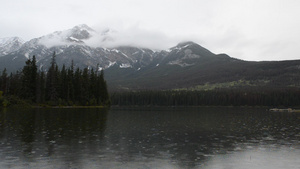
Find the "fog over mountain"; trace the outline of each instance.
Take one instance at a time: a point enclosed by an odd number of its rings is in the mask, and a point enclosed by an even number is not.
[[[166,49],[175,46],[178,42],[185,41],[192,41],[202,45],[217,53],[225,52],[231,56],[239,59],[251,61],[263,61],[290,60],[299,59],[299,52],[300,24],[298,17],[300,13],[298,9],[300,1],[292,0],[271,0],[249,1],[227,0],[166,0],[162,1],[156,0],[149,1],[131,0],[127,1],[119,0],[103,0],[99,1],[91,0],[73,0],[72,2],[65,0],[56,1],[44,0],[43,1],[33,0],[22,1],[18,0],[6,0],[1,3],[0,10],[0,38],[16,36],[20,37],[26,41],[39,37],[58,30],[66,30],[80,23],[86,23],[99,33],[106,28],[112,29],[117,31],[114,43],[106,41],[105,45],[112,47],[118,45],[139,45],[145,48]],[[99,44],[99,37],[89,43],[95,47]]]
[[[62,31],[57,31],[25,42],[17,38],[7,38],[1,40],[0,49],[2,52],[0,56],[0,71],[6,68],[8,72],[12,72],[21,71],[26,61],[35,54],[39,71],[47,71],[49,67],[54,51],[56,58],[56,63],[60,68],[64,65],[67,67],[74,63],[75,68],[86,68],[105,71],[105,75],[111,90],[125,90],[132,89],[136,90],[149,89],[169,89],[196,88],[200,86],[210,85],[225,86],[231,85],[243,87],[245,86],[276,87],[299,87],[300,81],[300,60],[284,61],[277,62],[273,61],[265,62],[250,62],[234,58],[226,54],[215,54],[202,46],[192,41],[181,42],[169,48],[162,49],[152,48],[145,48],[146,44],[138,44],[121,41],[127,38],[118,35],[118,30],[112,29],[104,29],[101,31],[97,31],[84,24]]]
[[[65,40],[73,34],[79,33],[84,34],[80,37],[74,37],[81,40],[86,45],[94,48],[99,47],[112,48],[122,46],[132,46],[136,47],[149,48],[159,50],[164,50],[176,45],[181,38],[182,37],[174,38],[169,37],[162,33],[158,32],[143,30],[137,27],[132,27],[119,29],[117,28],[103,27],[91,28],[84,24],[73,27],[75,28],[63,31],[59,31],[44,37],[40,41],[40,43],[48,47],[52,47],[56,45],[63,45],[68,43],[71,41]],[[86,32],[80,32],[83,28]],[[185,40],[191,40],[190,38]]]
[[[6,68],[11,71],[19,70],[24,64],[25,60],[35,55],[41,70],[45,70],[49,66],[50,58],[54,52],[56,52],[58,65],[70,65],[72,61],[78,66],[82,68],[85,67],[93,67],[99,69],[105,69],[117,63],[123,67],[132,67],[137,64],[143,65],[145,60],[153,59],[153,55],[156,50],[142,48],[145,45],[138,45],[134,43],[129,43],[121,40],[123,37],[118,36],[118,31],[110,29],[105,29],[102,31],[96,31],[84,24],[82,24],[67,30],[61,31],[57,31],[47,35],[29,40],[29,41],[20,43],[18,48],[9,48],[9,46],[4,44],[8,43],[8,40],[2,43],[1,46],[5,46],[7,52],[0,55],[1,62],[0,63],[0,68]],[[13,43],[13,37],[10,43]]]

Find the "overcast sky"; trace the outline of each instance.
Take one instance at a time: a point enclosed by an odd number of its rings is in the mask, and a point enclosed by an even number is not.
[[[283,60],[300,59],[300,0],[71,0],[0,0],[0,38],[14,36],[18,36],[27,41],[33,38],[39,37],[56,31],[69,29],[79,24],[86,24],[95,29],[111,28],[125,34],[121,36],[128,38],[129,43],[139,43],[154,48],[168,48],[173,46],[182,41],[190,40],[195,42],[215,53],[225,53],[233,57],[245,60],[253,60],[257,61],[266,60]]]

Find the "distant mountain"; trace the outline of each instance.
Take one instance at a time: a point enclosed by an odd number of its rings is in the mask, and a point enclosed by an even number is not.
[[[17,37],[10,37],[6,38],[0,38],[0,57],[8,54],[15,51],[19,50],[24,43],[24,42],[21,38]]]
[[[84,68],[86,67],[93,68],[97,70],[104,69],[106,77],[110,90],[126,90],[130,89],[134,90],[151,89],[180,89],[184,88],[195,89],[200,89],[204,86],[227,87],[245,87],[249,86],[276,87],[300,87],[300,60],[275,62],[253,62],[245,61],[233,58],[225,54],[215,54],[201,46],[193,42],[186,42],[180,43],[176,46],[166,50],[159,51],[137,47],[129,46],[123,46],[110,48],[100,47],[101,45],[114,40],[112,35],[116,31],[108,29],[101,32],[96,31],[86,25],[78,25],[71,29],[63,31],[59,31],[25,42],[18,38],[10,38],[0,39],[0,70],[6,68],[10,72],[21,70],[27,59],[35,55],[40,70],[48,70],[53,52],[56,52],[56,58],[57,64],[61,67],[64,63],[68,68],[73,60],[76,67]]]
[[[250,62],[232,58],[225,54],[215,54],[195,43],[191,42],[184,42],[166,51],[162,51],[156,54],[152,62],[147,67],[137,70],[133,69],[121,70],[116,67],[111,68],[106,70],[106,78],[113,89],[111,90],[130,89],[142,90],[157,89],[188,89],[192,90],[218,88],[231,88],[254,87],[300,87],[300,60],[288,61]]]
[[[134,47],[122,47],[114,48],[94,47],[90,45],[90,40],[96,37],[99,42],[108,41],[113,39],[109,37],[110,31],[109,29],[99,33],[95,31],[86,25],[79,25],[71,29],[63,31],[58,31],[26,42],[16,50],[4,53],[0,55],[0,69],[6,68],[10,71],[16,71],[21,69],[28,58],[35,55],[41,70],[47,69],[50,64],[50,60],[55,50],[57,57],[56,59],[59,66],[63,64],[70,65],[72,60],[74,61],[75,65],[82,68],[87,67],[93,67],[99,69],[106,69],[116,64],[121,68],[134,67],[139,67],[147,65],[152,61],[155,54],[153,50]]]

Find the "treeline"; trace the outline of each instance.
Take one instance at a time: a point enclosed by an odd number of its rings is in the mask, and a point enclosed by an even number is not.
[[[275,107],[282,106],[286,107],[295,106],[300,106],[300,89],[296,88],[276,89],[277,88],[269,89],[252,89],[248,89],[220,89],[205,91],[190,91],[186,90],[178,91],[146,91],[126,92],[122,92],[111,94],[111,101],[112,105],[129,106],[194,106],[268,106]]]
[[[35,56],[27,60],[21,72],[12,73],[8,76],[5,68],[3,71],[0,78],[0,90],[3,94],[11,103],[18,99],[29,101],[31,103],[35,103],[51,105],[82,105],[86,106],[97,105],[109,105],[110,103],[106,82],[104,79],[104,75],[103,71],[100,71],[86,68],[82,70],[77,67],[75,71],[73,63],[68,69],[64,65],[60,70],[58,67],[55,60],[56,55],[54,51],[51,62],[50,68],[46,71],[38,71]]]

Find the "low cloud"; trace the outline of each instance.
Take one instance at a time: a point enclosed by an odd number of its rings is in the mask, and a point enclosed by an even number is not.
[[[64,40],[59,37],[55,37],[57,36],[51,38],[43,37],[40,39],[39,38],[39,43],[42,45],[47,46],[45,47],[50,48],[56,46],[61,46],[70,44],[70,43],[63,41]]]
[[[105,47],[109,48],[121,46],[133,46],[145,48],[149,48],[159,50],[167,49],[175,45],[180,42],[180,38],[174,38],[170,37],[163,33],[156,31],[142,29],[136,26],[132,26],[134,27],[122,28],[104,28],[97,30],[97,34],[95,34],[89,39],[85,41],[86,44],[93,47]]]

